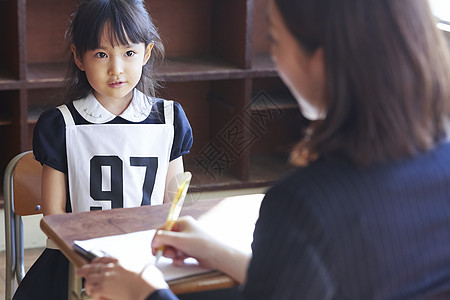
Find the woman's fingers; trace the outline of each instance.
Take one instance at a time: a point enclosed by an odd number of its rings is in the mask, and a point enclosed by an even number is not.
[[[168,246],[177,248],[178,247],[180,243],[180,239],[184,238],[183,237],[183,233],[179,232],[175,232],[169,231],[160,230],[158,231],[157,231],[152,242],[152,248],[156,250],[162,246]]]
[[[173,231],[181,232],[193,227],[192,226],[196,223],[196,220],[191,216],[184,216],[180,218],[174,224],[172,228],[172,232]]]

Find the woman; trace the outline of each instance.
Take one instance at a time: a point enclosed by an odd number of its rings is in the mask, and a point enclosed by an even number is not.
[[[252,246],[252,257],[248,257],[207,236],[193,219],[182,219],[176,225],[175,232],[159,231],[152,243],[154,249],[166,244],[165,255],[173,258],[176,263],[189,256],[197,258],[201,264],[225,272],[243,284],[242,297],[246,299],[412,299],[437,299],[450,297],[450,271],[448,267],[450,248],[450,161],[450,144],[446,143],[446,123],[449,113],[450,89],[450,59],[443,38],[435,27],[427,2],[422,0],[271,0],[268,10],[272,57],[283,80],[298,100],[301,110],[312,121],[307,135],[292,152],[292,161],[299,167],[268,191],[262,203]],[[94,298],[125,299],[174,299],[155,267],[147,268],[140,277],[124,269],[112,258],[102,258],[80,269],[79,274],[87,279],[86,289]]]

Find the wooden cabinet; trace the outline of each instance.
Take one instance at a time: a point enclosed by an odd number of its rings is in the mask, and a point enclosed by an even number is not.
[[[159,71],[164,79],[163,88],[159,90],[159,96],[179,101],[184,108],[193,128],[194,144],[191,153],[185,157],[186,169],[193,173],[193,187],[202,190],[213,190],[265,186],[289,170],[287,160],[290,147],[300,138],[301,129],[305,123],[294,100],[279,78],[269,55],[269,44],[266,38],[267,26],[265,12],[267,0],[148,0],[147,6],[158,28],[166,48],[166,63]],[[76,8],[76,0],[0,0],[0,91],[0,139],[2,143],[0,155],[0,169],[1,175],[12,156],[31,148],[33,128],[39,115],[46,109],[60,103],[57,92],[63,80],[69,55],[64,38],[70,15]]]

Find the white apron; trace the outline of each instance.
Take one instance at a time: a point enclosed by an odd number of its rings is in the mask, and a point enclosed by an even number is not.
[[[62,112],[66,125],[66,139],[68,170],[68,180],[72,211],[77,212],[125,207],[134,207],[142,205],[149,205],[162,204],[164,196],[166,176],[170,157],[174,134],[173,119],[173,101],[164,101],[165,124],[93,124],[75,125],[73,118],[67,106],[63,105],[57,108]]]

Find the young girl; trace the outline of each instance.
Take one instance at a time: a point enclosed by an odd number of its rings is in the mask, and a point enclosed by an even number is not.
[[[268,16],[272,56],[280,76],[296,97],[300,107],[312,120],[309,135],[293,150],[293,160],[299,167],[276,183],[265,195],[254,231],[251,257],[205,234],[203,229],[191,218],[180,219],[170,231],[158,231],[152,245],[155,252],[162,245],[166,245],[164,254],[180,262],[187,256],[195,257],[203,265],[226,273],[244,285],[240,299],[450,299],[449,251],[450,247],[450,146],[446,124],[450,115],[450,58],[447,47],[425,0],[269,0]],[[149,267],[138,275],[123,268],[116,259],[103,257],[79,269],[79,275],[86,278],[85,291],[95,299],[175,299],[157,268]]]
[[[153,98],[156,84],[152,70],[155,63],[163,57],[163,48],[157,31],[141,0],[84,0],[74,15],[67,36],[73,53],[67,79],[66,100],[67,104],[43,113],[36,124],[33,146],[35,158],[43,164],[42,185],[43,211],[45,215],[157,204],[169,201],[177,189],[176,177],[184,172],[182,156],[190,151],[192,143],[192,134],[190,125],[180,105],[171,101]],[[68,262],[62,254],[49,246],[28,273],[16,292],[14,299],[65,299],[67,295],[67,274]]]

